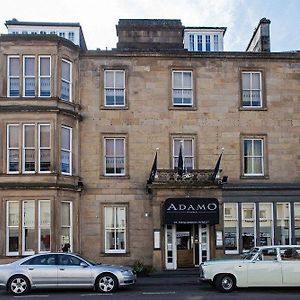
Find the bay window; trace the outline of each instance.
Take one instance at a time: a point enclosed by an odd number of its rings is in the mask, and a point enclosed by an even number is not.
[[[35,162],[36,158],[35,143],[35,124],[24,124],[23,127],[23,172],[26,173],[34,173],[35,171]]]
[[[33,56],[24,56],[23,65],[23,96],[26,97],[35,97],[35,57]]]
[[[38,142],[39,156],[38,154],[39,160],[39,172],[42,173],[49,173],[50,171],[50,165],[51,145],[51,133],[50,135],[51,128],[50,124],[40,124],[38,125],[39,133],[39,138]]]
[[[39,56],[39,91],[38,93],[39,97],[50,97],[51,95],[51,57],[49,56]]]
[[[126,253],[126,206],[112,206],[110,207],[105,207],[105,253]]]
[[[41,200],[40,202],[39,200],[38,215],[38,252],[45,252],[50,251],[51,247],[51,214],[50,201],[46,200]]]
[[[62,126],[61,131],[61,173],[67,175],[72,175],[72,128],[64,126]]]
[[[72,100],[72,63],[68,61],[63,59],[61,65],[62,74],[61,75],[61,99],[67,101],[71,102]]]
[[[19,124],[10,124],[8,125],[7,126],[7,173],[12,174],[19,173],[19,152],[20,148],[19,143]]]

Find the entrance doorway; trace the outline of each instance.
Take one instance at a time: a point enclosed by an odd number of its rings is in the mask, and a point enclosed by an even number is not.
[[[166,264],[166,269],[175,269],[179,268],[199,266],[203,262],[209,259],[209,225],[193,224],[178,224],[176,225],[166,225],[165,230],[165,236],[166,246],[165,250]]]

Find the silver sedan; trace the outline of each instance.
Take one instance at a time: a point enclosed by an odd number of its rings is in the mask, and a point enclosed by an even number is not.
[[[0,286],[4,287],[11,293],[15,295],[21,295],[27,293],[32,289],[37,288],[94,288],[96,291],[104,293],[111,293],[121,286],[126,286],[135,284],[136,280],[136,276],[132,269],[127,267],[99,264],[91,261],[79,255],[68,253],[49,253],[45,254],[38,254],[24,258],[9,264],[0,265]]]

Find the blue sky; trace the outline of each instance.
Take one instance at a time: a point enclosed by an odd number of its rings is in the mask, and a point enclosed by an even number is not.
[[[224,26],[228,28],[225,37],[225,51],[244,51],[260,19],[265,17],[271,20],[271,51],[283,51],[300,50],[300,16],[300,0],[84,0],[51,0],[46,2],[39,0],[14,0],[2,2],[0,13],[0,33],[6,33],[5,21],[14,18],[21,21],[80,22],[84,33],[88,48],[93,49],[99,48],[103,49],[115,47],[117,40],[115,26],[120,18],[158,18],[181,19],[184,26]]]

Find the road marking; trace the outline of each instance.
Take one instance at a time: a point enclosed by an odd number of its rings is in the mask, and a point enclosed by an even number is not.
[[[111,296],[114,294],[110,293],[105,294],[101,293],[92,293],[88,294],[81,294],[81,297],[85,297],[88,296],[86,297],[91,296]]]
[[[163,295],[176,294],[176,292],[174,291],[170,291],[166,292],[144,292],[141,294],[146,295]]]
[[[19,296],[14,296],[14,298],[19,298],[17,299],[24,298],[37,298],[41,297],[42,298],[49,297],[49,295],[23,295],[23,296],[21,295]]]

